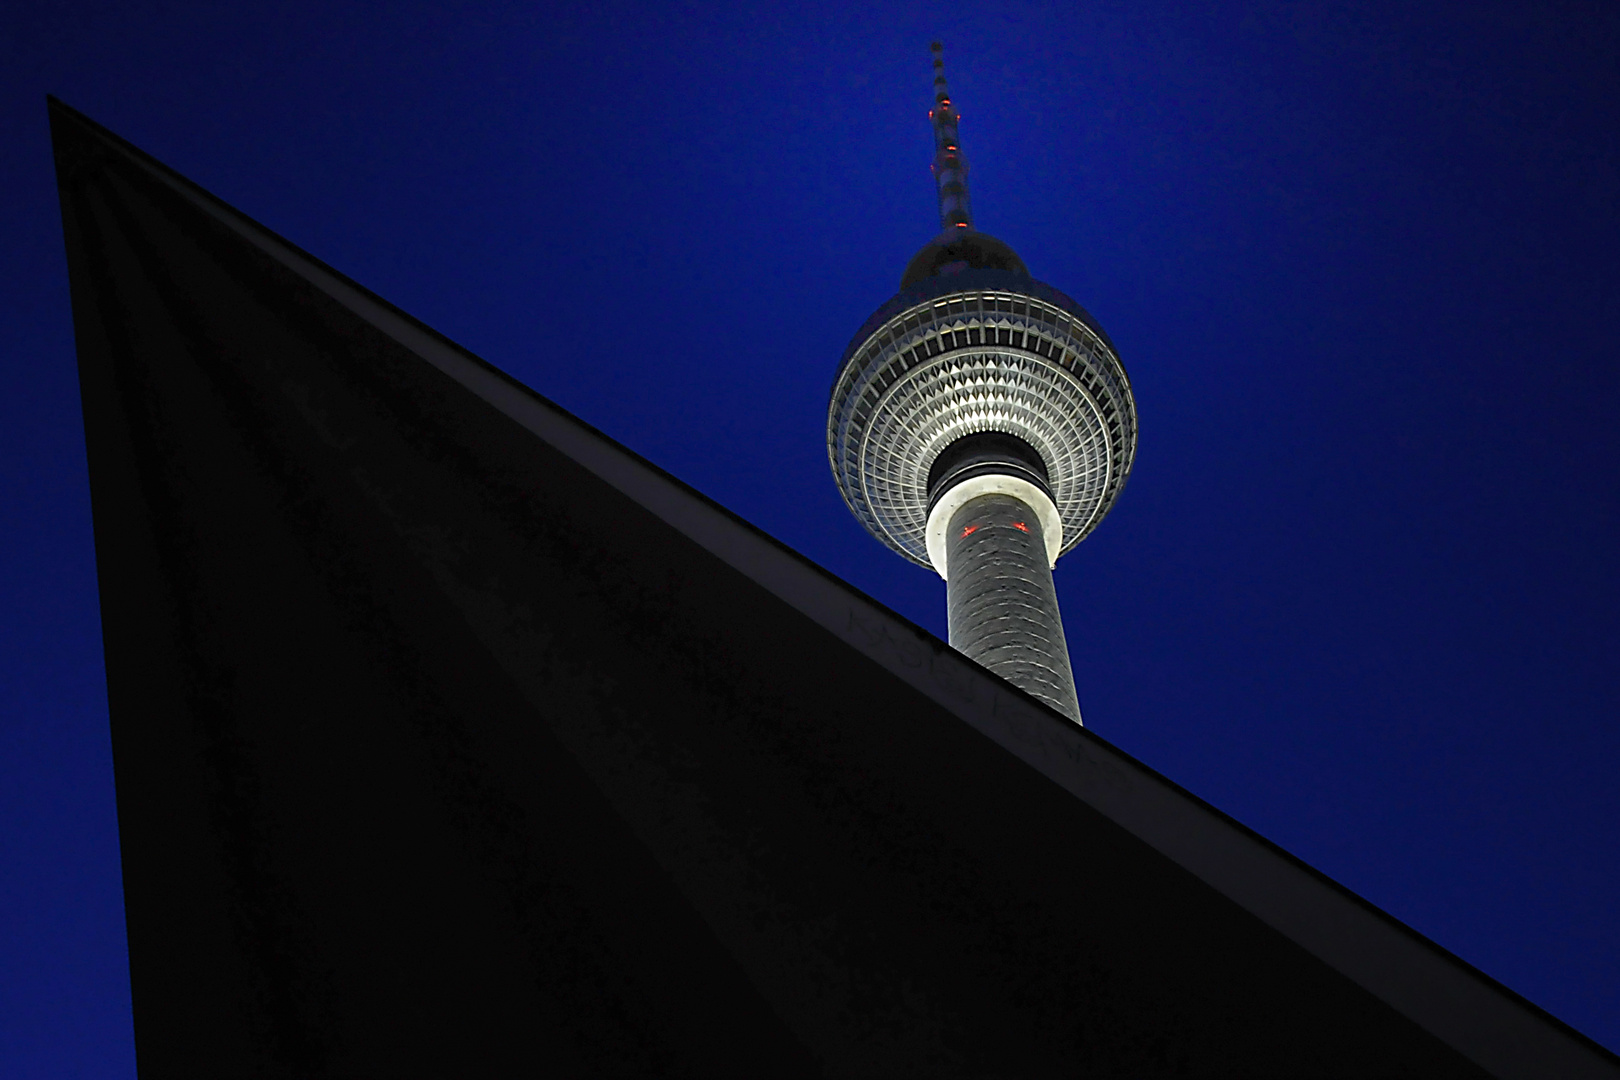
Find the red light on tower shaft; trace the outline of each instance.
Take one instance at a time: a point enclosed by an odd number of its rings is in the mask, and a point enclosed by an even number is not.
[[[1020,521],[1012,522],[1013,527],[1028,534],[1029,530],[1025,522]]]
[[[960,535],[961,538],[965,538],[975,532],[980,527],[977,525],[971,525],[964,527]]]

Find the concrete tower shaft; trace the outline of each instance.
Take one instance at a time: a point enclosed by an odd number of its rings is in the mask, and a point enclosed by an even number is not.
[[[954,648],[1066,715],[1079,719],[1078,701],[1041,520],[1034,507],[1011,495],[989,494],[966,501],[950,516],[946,544],[949,641]]]

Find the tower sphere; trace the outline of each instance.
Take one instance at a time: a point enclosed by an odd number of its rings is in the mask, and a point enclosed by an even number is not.
[[[1043,530],[1050,563],[1084,539],[1110,509],[1127,477],[1136,449],[1137,417],[1128,377],[1106,333],[1081,306],[1058,290],[1031,277],[1017,253],[996,238],[960,226],[947,229],[914,256],[903,275],[901,290],[867,319],[844,353],[831,398],[827,434],[830,464],[843,498],[859,521],[879,540],[909,559],[947,576],[943,532],[951,517],[941,504],[980,493],[1022,494],[1047,520]],[[1022,444],[1036,460],[983,470],[979,476],[934,468],[942,457],[972,449],[962,441],[991,433],[1013,437],[1002,448]]]

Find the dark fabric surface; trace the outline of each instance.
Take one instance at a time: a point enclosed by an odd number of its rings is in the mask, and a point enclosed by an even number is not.
[[[1477,1076],[1465,1060],[232,232],[142,161],[66,110],[53,112],[81,367],[109,683],[139,1064],[144,1076],[734,1075],[761,1076]]]

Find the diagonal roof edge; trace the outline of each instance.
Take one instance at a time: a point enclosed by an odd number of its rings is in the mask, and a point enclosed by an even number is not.
[[[1620,1078],[1620,1058],[1204,801],[975,664],[928,633],[385,300],[256,222],[54,97],[47,98],[53,126],[76,124],[102,144],[105,152],[125,157],[336,301],[817,623],[1358,985],[1492,1073],[1504,1077]],[[68,186],[92,162],[59,163],[59,182]]]

